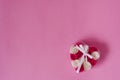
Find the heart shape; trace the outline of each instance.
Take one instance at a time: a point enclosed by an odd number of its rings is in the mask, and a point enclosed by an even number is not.
[[[70,51],[70,53],[71,63],[73,67],[76,71],[77,73],[89,70],[95,65],[100,57],[100,54],[97,48],[92,46],[86,45],[88,44],[77,42],[79,43],[75,43],[75,44],[71,46]]]

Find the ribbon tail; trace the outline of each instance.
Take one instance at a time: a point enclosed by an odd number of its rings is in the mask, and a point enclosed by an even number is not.
[[[83,47],[81,46],[83,45],[77,46],[76,44],[76,48],[84,54],[85,52]]]
[[[89,54],[85,54],[91,59],[94,58]]]
[[[84,54],[80,60],[79,65],[78,63],[78,68],[76,72],[79,73],[79,72],[84,61]]]

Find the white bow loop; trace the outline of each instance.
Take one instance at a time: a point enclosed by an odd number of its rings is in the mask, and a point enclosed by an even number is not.
[[[86,60],[87,62],[87,57],[91,58],[90,59],[94,58],[88,53],[89,47],[88,45],[78,45],[80,46],[76,45],[76,47],[79,51],[83,53],[82,57],[80,58],[80,62],[79,62],[77,71],[75,72],[79,73],[80,70],[83,63],[85,59],[86,56]]]

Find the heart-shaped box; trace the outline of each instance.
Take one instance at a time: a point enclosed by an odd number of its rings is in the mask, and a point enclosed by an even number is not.
[[[95,65],[100,57],[100,53],[98,49],[96,47],[90,46],[84,43],[77,42],[76,44],[75,42],[75,44],[71,46],[70,51],[70,57],[72,66],[73,66],[77,73],[89,70]]]

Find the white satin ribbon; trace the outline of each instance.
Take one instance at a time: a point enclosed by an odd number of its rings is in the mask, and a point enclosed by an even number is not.
[[[84,45],[78,45],[80,46],[76,45],[76,47],[79,51],[83,53],[82,57],[80,59],[80,63],[79,61],[78,67],[76,72],[79,73],[80,70],[82,65],[84,62],[84,60],[88,61],[87,60],[87,58],[88,56],[91,60],[93,58],[88,52],[89,46],[87,45],[82,46]],[[86,58],[86,59],[85,59],[85,58]]]

